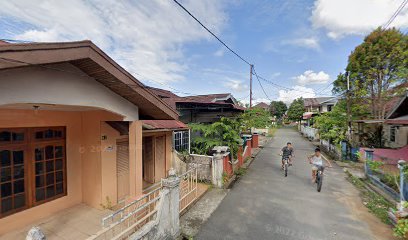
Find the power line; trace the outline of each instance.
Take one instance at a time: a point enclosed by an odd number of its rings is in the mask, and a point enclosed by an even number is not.
[[[249,93],[247,96],[239,98],[236,98],[236,100],[241,101],[247,99],[250,95]]]
[[[383,29],[387,29],[399,14],[404,8],[408,2],[408,0],[404,0],[399,6],[397,9],[387,22],[383,25]]]
[[[208,32],[213,36],[223,45],[231,52],[248,65],[251,65],[251,63],[247,60],[242,57],[236,52],[232,49],[223,41],[215,34],[210,30],[199,20],[189,11],[181,4],[176,0],[173,0],[174,2],[186,12],[197,22]]]
[[[98,81],[97,80],[97,79],[86,74],[83,74],[76,72],[62,69],[44,65],[40,64],[35,64],[24,61],[13,59],[12,58],[0,57],[0,59],[13,63],[22,64],[29,66],[37,66],[42,68],[51,70],[70,74],[94,80]],[[168,87],[169,88],[176,92],[177,92],[189,95],[190,96],[177,96],[180,98],[196,101],[197,99],[193,97],[199,97],[203,95],[184,92],[180,91],[175,88],[172,87],[158,81],[153,80],[149,79],[146,79],[146,80],[158,83]],[[151,91],[152,87],[147,86],[141,82],[139,80],[139,85],[135,82],[134,84],[130,84],[122,83],[129,87],[134,88],[141,88],[146,90]],[[145,78],[145,77],[138,73],[134,73],[136,74]],[[249,95],[248,96],[240,100],[246,99]]]
[[[0,38],[0,41],[3,41],[13,43],[34,43],[33,41],[23,40],[10,39],[6,39],[2,38],[1,40]]]
[[[253,72],[257,79],[259,84],[260,85],[262,90],[266,97],[271,103],[272,101],[269,97],[259,79],[258,75],[255,70],[254,68],[253,71]]]

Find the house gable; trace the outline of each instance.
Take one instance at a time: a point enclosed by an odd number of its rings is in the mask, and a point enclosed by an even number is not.
[[[94,79],[115,93],[119,95],[133,104],[139,107],[139,111],[140,115],[147,119],[178,119],[178,113],[148,89],[140,82],[120,66],[100,49],[90,41],[83,41],[79,42],[57,43],[13,44],[0,45],[0,70],[25,67],[35,65],[47,69],[49,64],[68,62],[82,71],[88,76]]]
[[[389,113],[386,118],[389,119],[393,119],[401,117],[408,115],[408,91],[394,107]]]

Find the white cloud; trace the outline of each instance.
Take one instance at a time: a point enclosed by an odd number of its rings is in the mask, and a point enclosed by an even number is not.
[[[271,103],[270,102],[270,100],[266,98],[253,98],[252,100],[252,104],[253,106],[259,103],[263,102],[267,104]],[[248,104],[250,103],[249,98],[248,96],[248,98],[247,98],[239,101],[244,104]]]
[[[279,93],[278,101],[282,101],[287,104],[289,104],[294,100],[301,97],[305,98],[309,98],[316,97],[315,91],[311,88],[309,88],[302,86],[294,86],[292,90],[280,90]]]
[[[283,41],[282,43],[285,45],[287,44],[296,46],[301,47],[318,50],[319,49],[320,49],[319,41],[317,38],[313,37],[308,37],[310,38],[301,38],[290,40]]]
[[[328,82],[330,78],[330,76],[326,73],[323,71],[317,72],[317,73],[311,70],[307,70],[302,74],[298,76],[294,77],[298,84],[302,85],[313,84],[323,84]]]
[[[385,24],[394,13],[401,3],[401,0],[344,0],[340,1],[326,0],[316,0],[313,9],[311,19],[313,26],[317,28],[325,28],[328,36],[334,39],[340,38],[346,35],[363,35],[368,33],[374,29]],[[390,27],[408,27],[408,8],[405,8],[396,18]]]
[[[227,79],[224,84],[224,86],[233,90],[237,92],[243,92],[248,90],[248,85],[244,84],[243,85],[243,81],[232,79],[227,78]]]
[[[282,74],[280,72],[276,72],[272,74],[270,78],[273,79],[278,77]]]
[[[153,0],[149,1],[117,1],[113,0],[99,1],[95,0],[87,1],[76,0],[68,1],[59,1],[45,0],[40,2],[26,0],[2,1],[0,12],[2,24],[8,21],[31,27],[21,32],[13,32],[10,37],[18,39],[36,41],[68,41],[90,39],[132,73],[139,73],[147,78],[163,82],[175,81],[183,79],[183,74],[187,67],[183,50],[183,44],[205,40],[212,40],[211,36],[194,22],[189,16],[172,1]],[[187,0],[182,3],[209,27],[214,33],[219,33],[225,25],[227,19],[224,10],[224,1],[213,0],[201,1]]]
[[[221,48],[215,52],[214,53],[213,55],[217,57],[221,57],[224,56],[225,52],[223,48]]]

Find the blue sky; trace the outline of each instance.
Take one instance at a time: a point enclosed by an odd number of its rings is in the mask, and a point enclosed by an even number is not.
[[[87,39],[91,40],[145,84],[168,89],[177,89],[179,95],[230,92],[239,99],[249,102],[249,67],[224,48],[171,0],[105,1],[90,0],[56,1],[47,0],[36,2],[25,0],[14,0],[0,3],[0,38],[45,42],[52,41],[71,41]],[[287,88],[276,87],[266,82],[261,81],[270,99],[289,102],[296,97],[308,97],[330,95],[330,84],[345,67],[348,55],[363,39],[364,35],[380,25],[384,24],[400,5],[403,0],[229,0],[179,0],[187,8],[242,56],[255,65],[257,74]],[[400,28],[405,31],[408,26],[408,9],[404,9],[391,25]],[[254,77],[254,102],[268,101]]]

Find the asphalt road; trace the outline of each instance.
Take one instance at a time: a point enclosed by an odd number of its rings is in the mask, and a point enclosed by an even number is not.
[[[240,179],[234,186],[194,239],[254,239],[305,240],[336,239],[354,240],[361,239],[392,239],[391,228],[383,224],[368,211],[362,203],[355,187],[346,180],[344,172],[337,165],[326,171],[322,190],[319,194],[310,179],[311,169],[306,160],[306,156],[313,153],[314,146],[292,129],[284,128],[278,130],[275,136],[259,154],[248,170],[247,174]],[[289,169],[289,175],[286,179],[280,169],[280,159],[278,154],[287,141],[291,141],[295,149],[295,159],[294,166]]]

